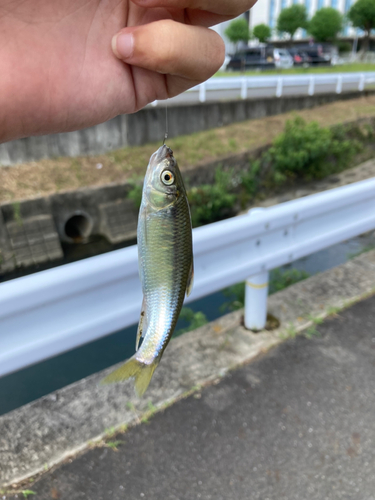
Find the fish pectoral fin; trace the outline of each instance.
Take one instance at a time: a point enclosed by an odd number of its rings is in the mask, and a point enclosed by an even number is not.
[[[194,279],[194,262],[192,257],[191,264],[191,265],[188,278],[186,290],[186,296],[188,297],[191,293],[193,287]]]
[[[146,316],[146,309],[145,298],[143,297],[142,305],[141,309],[140,318],[138,325],[137,333],[136,338],[136,343],[135,348],[137,352],[139,344],[141,338],[144,337],[144,333],[147,327],[145,316]]]
[[[151,364],[147,364],[140,361],[133,356],[128,361],[106,377],[101,382],[101,384],[109,384],[126,380],[133,377],[135,378],[135,391],[138,397],[142,396],[148,387],[154,372],[158,364],[159,360],[158,358],[154,359]]]

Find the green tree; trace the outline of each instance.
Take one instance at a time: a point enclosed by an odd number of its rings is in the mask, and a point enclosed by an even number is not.
[[[229,41],[237,45],[240,41],[247,43],[250,38],[250,33],[249,26],[245,18],[239,18],[234,20],[233,20],[225,31],[225,34]]]
[[[342,28],[342,16],[339,11],[331,7],[325,7],[317,11],[309,23],[308,28],[309,33],[313,36],[315,40],[320,42],[333,41],[336,37],[338,33]]]
[[[363,48],[364,52],[368,50],[369,46],[369,41],[371,30],[375,28],[375,0],[357,0],[348,11],[347,15],[353,26],[361,29],[365,32]]]
[[[271,29],[268,25],[264,24],[259,24],[253,28],[253,36],[258,39],[260,43],[265,43],[271,36]]]
[[[291,40],[292,40],[297,29],[302,28],[307,28],[307,12],[305,6],[300,4],[294,4],[289,7],[284,9],[281,11],[277,21],[277,30],[280,32],[284,32],[289,34]]]

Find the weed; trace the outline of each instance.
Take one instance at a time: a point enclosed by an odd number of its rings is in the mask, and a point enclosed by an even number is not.
[[[356,252],[352,253],[348,253],[347,258],[350,260],[361,255],[362,254],[370,251],[375,249],[375,245],[373,244],[369,244],[364,247]]]
[[[121,444],[123,444],[123,441],[119,440],[115,440],[117,441],[109,441],[105,443],[105,446],[110,448],[115,451],[118,451],[118,446]]]
[[[151,401],[148,401],[148,407],[150,412],[155,412],[157,411],[157,407],[154,405],[153,404]]]
[[[107,429],[105,429],[105,433],[107,437],[111,438],[112,437],[116,434],[116,430],[115,427],[111,427]]]
[[[315,325],[321,324],[323,322],[323,318],[321,317],[317,317],[312,315],[308,315],[307,318],[308,319]]]
[[[175,337],[182,334],[196,329],[208,323],[208,320],[204,313],[200,311],[196,312],[191,309],[187,307],[183,307],[180,314],[180,319],[181,319],[189,324],[185,328],[181,328],[174,333]]]
[[[313,326],[312,326],[308,328],[304,331],[304,336],[309,339],[313,338],[314,337],[320,337],[321,335],[319,331]]]
[[[146,424],[148,424],[149,423],[150,415],[151,414],[147,413],[146,414],[145,413],[141,419],[141,423]]]
[[[22,490],[22,495],[23,493],[24,498],[28,498],[28,496],[32,495],[36,495],[36,492],[35,492],[31,490]]]
[[[295,338],[297,334],[297,332],[296,327],[292,324],[290,324],[288,328],[286,330],[286,334],[287,338]]]
[[[136,412],[136,410],[135,405],[131,402],[127,402],[126,405],[127,409],[132,411],[135,412]]]
[[[13,206],[13,211],[14,219],[17,224],[17,225],[22,226],[23,224],[23,222],[21,214],[21,209],[20,202],[15,202],[11,205]]]
[[[280,333],[279,337],[284,340],[289,339],[294,339],[298,333],[295,326],[293,324],[289,324],[289,326],[281,333]]]
[[[335,315],[339,312],[342,308],[338,306],[329,306],[326,310],[326,312],[328,316]]]
[[[235,150],[239,147],[238,146],[236,139],[232,138],[229,138],[228,142],[228,146],[229,145],[231,149]]]
[[[282,290],[309,277],[311,275],[305,271],[292,268],[293,269],[283,269],[277,268],[272,270],[270,274],[269,289],[269,295]]]

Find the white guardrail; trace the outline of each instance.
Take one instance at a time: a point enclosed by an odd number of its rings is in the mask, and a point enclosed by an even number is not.
[[[375,178],[263,209],[253,209],[248,214],[194,229],[195,282],[193,292],[188,302],[247,279],[246,301],[255,292],[255,300],[246,304],[246,325],[257,329],[264,324],[267,295],[267,271],[375,228]],[[142,298],[138,272],[136,246],[116,251],[9,281],[0,285],[0,375],[4,375],[111,333],[138,322]]]
[[[289,89],[293,89],[293,94],[297,95],[313,95],[322,91],[340,93],[345,89],[361,91],[365,90],[366,86],[375,83],[375,72],[355,72],[351,73],[337,73],[294,75],[249,76],[223,77],[213,77],[205,82],[186,91],[185,95],[195,93],[195,101],[206,102],[209,92],[220,91],[238,91],[237,95],[243,99],[250,97],[252,92],[257,91],[268,91],[267,94],[271,96],[282,97]],[[159,101],[155,101],[151,104],[154,106],[158,105]]]

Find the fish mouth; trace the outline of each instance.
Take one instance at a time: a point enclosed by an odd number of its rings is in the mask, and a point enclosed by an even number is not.
[[[158,163],[166,159],[168,159],[172,160],[173,158],[173,152],[169,147],[164,144],[164,145],[161,146],[156,153],[155,159],[157,163]]]

